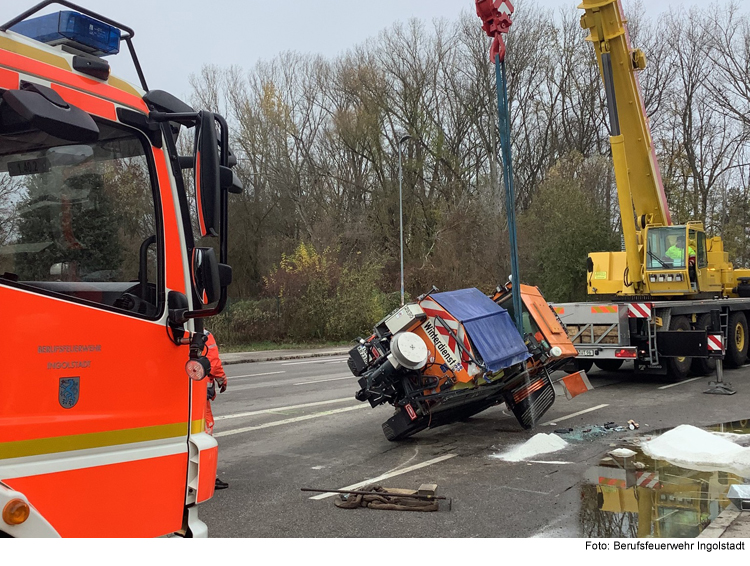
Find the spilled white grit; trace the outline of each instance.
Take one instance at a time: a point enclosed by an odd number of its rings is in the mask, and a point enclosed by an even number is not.
[[[712,433],[690,425],[682,425],[642,445],[642,449],[646,455],[654,459],[663,460],[684,468],[702,471],[724,471],[736,474],[743,477],[750,477],[750,448],[743,447],[735,443],[730,435]]]
[[[625,448],[619,448],[621,449],[611,450],[610,455],[621,458],[626,458],[631,457],[636,455],[635,451]]]
[[[524,444],[517,446],[504,453],[491,456],[509,462],[517,462],[529,459],[542,454],[546,454],[556,452],[563,449],[568,446],[567,442],[555,434],[547,434],[541,433],[536,435]]]

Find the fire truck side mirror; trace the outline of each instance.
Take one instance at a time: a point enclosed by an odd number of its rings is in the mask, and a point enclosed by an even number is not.
[[[195,248],[192,253],[191,272],[194,289],[203,306],[214,304],[220,299],[222,289],[228,287],[232,280],[232,270],[230,266],[218,262],[213,248]]]
[[[214,303],[219,300],[221,289],[221,282],[219,266],[214,250],[211,248],[194,248],[192,255],[192,279],[196,295],[200,298],[202,305],[209,305]]]
[[[219,236],[221,207],[220,162],[219,148],[216,130],[216,119],[214,114],[203,110],[199,115],[198,123],[196,127],[195,150],[195,185],[199,224],[202,237]]]

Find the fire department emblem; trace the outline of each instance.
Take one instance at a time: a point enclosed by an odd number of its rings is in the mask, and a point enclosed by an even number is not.
[[[79,399],[80,387],[80,377],[70,377],[68,378],[59,378],[59,395],[58,399],[61,406],[65,409],[71,409],[76,405]]]

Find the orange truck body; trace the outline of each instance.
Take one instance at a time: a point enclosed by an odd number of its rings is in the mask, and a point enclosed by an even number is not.
[[[155,147],[144,134],[129,128],[143,144],[145,158],[150,166],[154,194],[160,274],[157,279],[158,312],[149,318],[104,305],[105,286],[79,282],[73,291],[58,292],[52,284],[40,288],[12,278],[0,278],[0,295],[4,324],[3,348],[8,366],[0,379],[0,509],[18,498],[30,506],[30,518],[21,524],[9,525],[0,520],[0,536],[127,537],[151,537],[179,533],[197,536],[206,535],[206,527],[197,517],[196,506],[213,496],[218,453],[217,442],[203,431],[207,381],[193,381],[186,376],[187,350],[169,338],[167,298],[172,291],[192,297],[186,217],[179,201],[175,170],[165,147]],[[145,92],[113,76],[104,81],[73,70],[71,55],[10,32],[0,32],[0,94],[29,82],[53,88],[65,101],[89,113],[99,123],[124,131],[127,127],[118,122],[118,108],[147,115],[150,109],[144,101]],[[64,401],[64,385],[76,383],[76,398]],[[188,333],[195,328],[192,320],[184,326]]]

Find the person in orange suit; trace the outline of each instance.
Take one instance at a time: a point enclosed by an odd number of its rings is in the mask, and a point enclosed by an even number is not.
[[[221,361],[219,355],[219,351],[214,337],[210,332],[206,330],[207,339],[206,344],[207,352],[206,356],[210,363],[211,368],[208,377],[209,381],[207,389],[206,422],[206,432],[212,435],[215,423],[211,408],[211,402],[216,399],[216,387],[218,386],[220,394],[225,392],[227,387],[227,378]],[[217,477],[215,481],[215,489],[226,489],[230,485]]]

